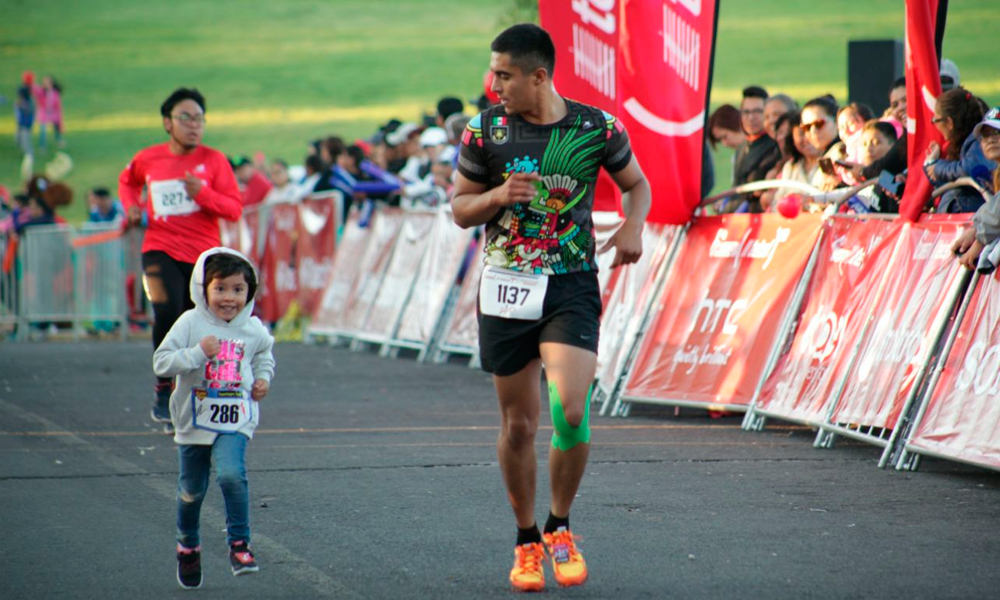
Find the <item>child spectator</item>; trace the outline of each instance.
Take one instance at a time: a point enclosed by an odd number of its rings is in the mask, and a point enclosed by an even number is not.
[[[59,148],[64,147],[64,141],[62,137],[63,127],[63,116],[61,96],[62,87],[50,74],[43,78],[43,85],[34,87],[33,91],[37,104],[37,119],[39,126],[39,146],[43,149],[47,147],[47,132],[48,124],[52,126],[55,143]]]
[[[885,156],[896,142],[896,130],[891,124],[880,120],[870,120],[865,123],[860,132],[858,165],[866,167]],[[868,186],[848,199],[843,205],[842,212],[854,214],[877,213],[898,213],[898,198],[895,198],[874,186]],[[820,205],[824,205],[843,199],[844,190],[836,190],[825,194],[813,195],[812,202]]]
[[[841,108],[837,114],[837,125],[839,137],[844,142],[846,160],[852,162],[859,162],[859,148],[862,130],[866,122],[872,119],[873,113],[869,107],[855,102]]]
[[[268,173],[273,186],[269,191],[264,200],[264,205],[270,205],[282,203],[296,203],[300,201],[302,197],[300,187],[291,182],[289,175],[288,166],[284,160],[278,159],[274,159],[268,167]]]
[[[249,502],[246,467],[246,449],[259,420],[259,403],[267,395],[275,364],[272,354],[273,339],[259,319],[252,316],[257,279],[256,271],[243,254],[218,246],[202,253],[195,264],[190,284],[190,296],[196,307],[180,315],[153,356],[154,371],[160,377],[176,377],[176,386],[170,398],[170,413],[175,429],[174,442],[179,445],[179,475],[177,501],[177,579],[182,588],[200,588],[202,581],[199,526],[201,505],[206,493],[213,461],[225,504],[230,564],[234,575],[256,572],[258,567],[250,547]]]
[[[978,99],[962,87],[958,87],[944,93],[939,97],[935,107],[935,115],[932,121],[946,141],[943,149],[934,141],[929,144],[925,158],[924,169],[930,182],[938,187],[964,176],[969,176],[988,189],[992,187],[990,179],[996,163],[985,157],[979,139],[970,134],[983,118],[983,109]],[[938,204],[938,213],[974,213],[983,203],[983,197],[972,188],[964,187],[945,192]]]
[[[89,216],[88,221],[93,222],[118,223],[126,217],[121,203],[112,196],[107,188],[99,187],[91,190],[88,194]]]

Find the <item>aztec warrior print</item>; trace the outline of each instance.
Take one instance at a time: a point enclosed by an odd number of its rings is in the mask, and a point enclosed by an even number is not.
[[[627,133],[615,116],[596,108],[566,99],[567,115],[559,122],[549,125],[534,125],[517,115],[507,115],[502,106],[493,107],[473,118],[463,135],[458,169],[466,178],[491,188],[501,186],[513,172],[538,173],[543,179],[535,184],[539,191],[532,201],[506,207],[486,224],[485,264],[525,272],[552,275],[596,270],[592,212],[595,186],[600,166],[613,174],[628,165],[632,156]]]

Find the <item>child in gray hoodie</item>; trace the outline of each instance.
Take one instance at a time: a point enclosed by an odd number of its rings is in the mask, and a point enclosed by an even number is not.
[[[180,469],[177,502],[178,558],[177,580],[183,588],[198,588],[201,584],[199,521],[201,504],[207,490],[213,460],[225,502],[230,560],[234,575],[255,572],[258,568],[250,548],[249,499],[246,471],[246,448],[259,419],[259,402],[266,396],[274,370],[273,339],[259,319],[252,316],[257,280],[256,270],[243,255],[230,249],[218,247],[203,252],[195,264],[189,291],[196,307],[180,316],[153,355],[154,372],[160,377],[176,377],[175,388],[170,399],[170,412],[175,431],[174,440],[179,446]]]

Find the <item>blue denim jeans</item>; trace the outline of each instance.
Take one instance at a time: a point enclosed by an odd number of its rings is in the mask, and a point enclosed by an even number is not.
[[[183,547],[194,548],[200,545],[199,527],[200,511],[209,483],[211,465],[215,463],[218,482],[223,494],[226,511],[227,529],[227,543],[231,544],[238,541],[250,543],[248,482],[246,472],[246,451],[248,438],[241,433],[218,434],[213,445],[180,445],[178,451],[180,468],[177,499],[177,540]]]

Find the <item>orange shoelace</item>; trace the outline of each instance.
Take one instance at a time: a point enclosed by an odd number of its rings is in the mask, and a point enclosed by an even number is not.
[[[539,544],[532,544],[519,546],[516,553],[516,568],[522,571],[534,572],[540,570],[542,561],[544,558],[544,552]]]

